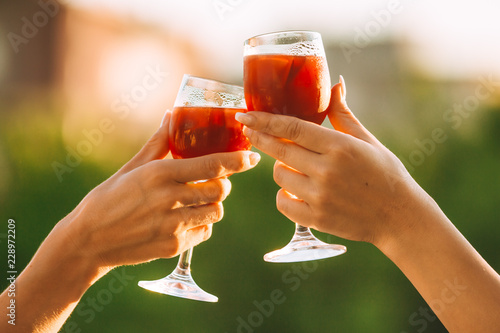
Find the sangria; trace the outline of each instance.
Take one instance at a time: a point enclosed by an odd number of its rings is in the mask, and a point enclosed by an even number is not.
[[[326,59],[324,56],[308,55],[265,54],[247,55],[244,59],[244,81],[245,97],[248,110],[255,110],[293,116],[319,124],[325,119],[330,97],[330,81]]]
[[[226,84],[216,81],[200,78],[185,74],[176,99],[170,122],[169,133],[169,147],[174,158],[191,158],[213,153],[243,150],[249,150],[251,146],[248,140],[242,133],[243,126],[234,119],[236,112],[246,112],[243,89],[242,87]],[[139,286],[152,291],[184,298],[210,302],[218,302],[217,297],[202,290],[193,280],[190,269],[192,253],[192,248],[181,254],[176,269],[169,275],[161,279],[152,281],[140,281]]]
[[[261,111],[284,115],[292,116],[318,124],[322,123],[326,116],[331,94],[329,71],[320,33],[315,32],[301,31],[289,31],[266,34],[253,37],[244,42],[244,83],[245,97],[248,111]],[[321,241],[312,234],[309,228],[297,224],[296,229],[291,241],[284,247],[266,254],[264,260],[270,262],[295,262],[313,260],[336,256],[345,253],[346,247],[342,245],[328,244]]]

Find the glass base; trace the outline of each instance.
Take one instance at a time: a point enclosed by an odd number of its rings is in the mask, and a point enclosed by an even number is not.
[[[178,297],[195,300],[209,302],[218,302],[218,297],[208,293],[203,290],[195,283],[190,274],[188,275],[182,275],[174,272],[162,279],[151,281],[139,281],[138,285],[143,288],[155,292]]]
[[[332,257],[343,254],[347,251],[346,247],[342,245],[332,244],[325,243],[318,239],[306,228],[299,226],[299,228],[303,228],[301,232],[296,233],[290,242],[285,247],[271,252],[264,255],[265,262],[282,263],[299,262],[317,260]]]

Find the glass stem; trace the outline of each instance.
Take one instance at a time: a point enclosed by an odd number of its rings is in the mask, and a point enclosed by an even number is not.
[[[184,252],[180,254],[179,260],[176,268],[174,272],[176,274],[184,276],[189,276],[190,274],[190,267],[192,255],[192,252],[193,248],[190,248]]]
[[[315,239],[315,237],[311,232],[309,228],[298,224],[296,224],[296,228],[295,233],[293,237],[292,241],[307,240]]]

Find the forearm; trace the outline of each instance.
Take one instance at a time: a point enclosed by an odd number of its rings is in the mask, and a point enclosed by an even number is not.
[[[441,321],[450,332],[495,332],[500,326],[500,277],[467,241],[432,200],[428,197],[425,201],[425,207],[415,207],[412,214],[407,217],[408,229],[379,247],[405,274]]]
[[[16,291],[14,301],[15,299],[16,312],[20,313],[14,325],[9,324],[5,319],[0,324],[0,331],[37,332],[57,332],[71,313],[82,296],[99,275],[91,263],[77,252],[73,250],[66,231],[71,214],[55,227],[43,243],[31,261],[15,282]],[[0,307],[6,309],[11,299],[5,291],[0,297]]]

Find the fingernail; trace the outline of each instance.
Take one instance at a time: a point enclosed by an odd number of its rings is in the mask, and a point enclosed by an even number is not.
[[[261,155],[255,152],[251,152],[249,155],[249,157],[250,165],[253,166],[257,165],[257,164],[260,160],[261,159]]]
[[[171,112],[168,108],[165,113],[163,119],[162,117],[161,126],[159,127],[163,127],[166,122],[166,121],[170,115]]]
[[[341,84],[342,97],[342,101],[345,102],[346,98],[346,88],[345,81],[342,75],[339,75],[339,81]]]
[[[255,117],[249,114],[240,112],[237,112],[235,115],[235,119],[239,122],[243,124],[243,125],[250,126],[254,125],[256,121]]]
[[[245,126],[243,129],[243,134],[247,137],[249,138],[252,134],[253,132],[253,130]]]

